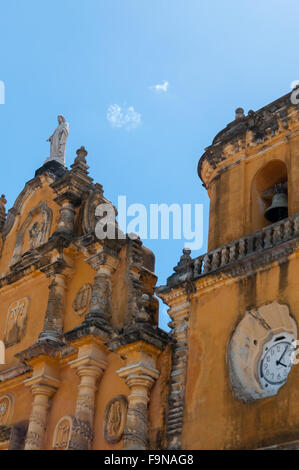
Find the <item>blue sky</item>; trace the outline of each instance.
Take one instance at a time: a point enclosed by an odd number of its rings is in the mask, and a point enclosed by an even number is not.
[[[134,203],[203,203],[205,216],[203,253],[207,249],[208,213],[208,198],[197,175],[197,160],[217,132],[233,119],[235,109],[241,105],[245,110],[256,109],[288,92],[292,81],[299,79],[298,62],[298,33],[299,4],[297,0],[227,0],[74,0],[2,0],[0,14],[0,78],[5,84],[5,104],[0,106],[1,167],[0,192],[6,194],[10,208],[26,182],[34,176],[34,172],[49,155],[49,145],[46,140],[55,128],[57,115],[63,113],[70,124],[70,135],[67,148],[67,166],[73,162],[76,149],[84,144],[87,150],[91,176],[104,187],[106,197],[116,204],[118,195],[126,195],[129,204]],[[159,284],[163,284],[180,257],[183,241],[149,240],[144,242],[155,252]],[[133,107],[133,128],[113,127],[107,119],[107,111],[111,105],[117,105],[123,110]],[[167,90],[157,91],[153,86],[166,83]]]

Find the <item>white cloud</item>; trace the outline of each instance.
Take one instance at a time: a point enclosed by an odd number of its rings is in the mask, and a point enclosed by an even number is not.
[[[141,123],[141,114],[135,111],[133,106],[126,107],[122,107],[117,104],[113,104],[108,107],[107,114],[107,119],[111,126],[115,128],[123,128],[129,131],[134,129],[138,127]]]
[[[168,89],[169,83],[168,81],[164,81],[164,83],[163,84],[159,84],[151,86],[150,88],[151,88],[158,92],[162,92],[166,93]]]

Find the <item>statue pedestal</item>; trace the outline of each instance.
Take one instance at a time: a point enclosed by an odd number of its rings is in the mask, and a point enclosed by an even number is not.
[[[67,171],[64,165],[59,162],[55,160],[51,160],[47,161],[46,159],[46,161],[43,165],[43,166],[36,170],[35,174],[35,178],[36,177],[46,172],[52,173],[53,174],[57,177],[63,177],[66,172]]]

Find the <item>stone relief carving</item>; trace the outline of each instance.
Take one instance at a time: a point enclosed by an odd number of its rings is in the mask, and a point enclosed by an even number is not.
[[[126,422],[127,410],[128,405],[126,397],[121,394],[110,401],[106,407],[104,417],[104,436],[107,441],[113,443],[119,442],[121,440],[124,430]]]
[[[44,221],[41,225],[38,220],[36,223],[35,221],[31,228],[28,229],[30,242],[30,249],[33,249],[40,245],[44,230],[45,226],[45,222]]]
[[[52,219],[52,210],[48,206],[46,202],[40,204],[31,210],[29,212],[27,217],[23,223],[17,235],[13,256],[12,260],[11,265],[13,265],[19,261],[24,251],[25,237],[28,233],[29,243],[30,249],[33,249],[45,242],[48,239],[51,227]],[[38,217],[40,218],[34,221]]]
[[[58,422],[55,429],[54,433],[53,442],[52,446],[54,450],[86,450],[90,449],[93,436],[89,423],[83,421],[76,417],[72,416],[63,416]]]
[[[81,287],[77,293],[73,303],[73,308],[74,310],[77,315],[81,316],[87,312],[89,308],[90,301],[92,288],[91,284],[87,283]]]
[[[89,196],[88,196],[84,206],[83,218],[82,225],[84,234],[94,233],[95,228],[97,221],[95,214],[96,207],[101,203],[109,202],[103,197],[103,187],[99,184],[94,184],[94,190],[90,192]]]
[[[0,397],[0,424],[1,426],[10,424],[11,422],[12,417],[13,413],[14,401],[13,396],[9,394],[7,394]]]
[[[25,334],[27,321],[27,317],[29,306],[29,298],[25,297],[16,301],[10,305],[8,309],[7,318],[4,336],[4,341],[7,347],[11,346],[21,341]]]
[[[60,419],[56,426],[54,433],[53,445],[53,449],[58,450],[66,450],[68,447],[71,435],[72,427],[72,418],[68,416],[64,416],[64,417]]]

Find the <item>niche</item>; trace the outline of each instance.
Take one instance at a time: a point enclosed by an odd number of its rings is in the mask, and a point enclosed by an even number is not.
[[[272,160],[257,172],[253,179],[251,193],[251,215],[252,233],[283,218],[288,216],[288,211],[287,207],[288,199],[288,181],[287,168],[284,162],[280,160]]]

